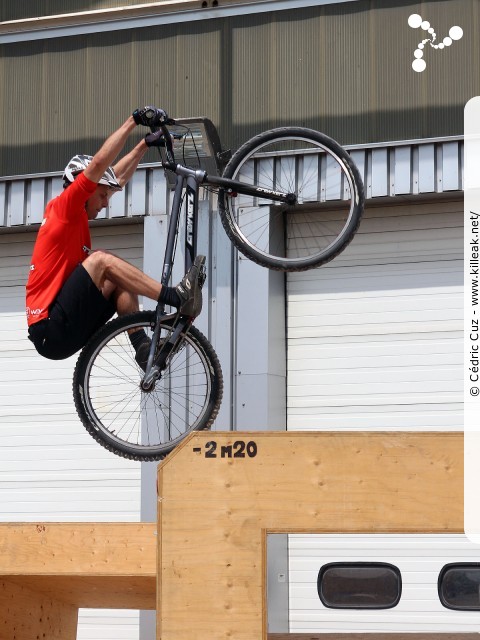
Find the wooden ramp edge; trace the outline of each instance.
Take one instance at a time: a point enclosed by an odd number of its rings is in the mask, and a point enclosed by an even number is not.
[[[0,524],[0,639],[30,640],[34,638],[76,640],[78,608],[93,608],[156,609],[156,556],[157,540],[155,524],[120,523],[24,523],[12,524]]]
[[[359,432],[258,432],[196,432],[187,439],[159,466],[157,640],[261,640],[267,638],[266,603],[266,537],[268,533],[463,533],[463,433]],[[299,638],[325,637],[313,635],[293,636]]]

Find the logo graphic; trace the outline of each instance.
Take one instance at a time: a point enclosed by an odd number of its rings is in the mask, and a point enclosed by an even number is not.
[[[435,50],[441,50],[452,45],[454,40],[460,40],[463,36],[463,31],[461,27],[457,26],[452,26],[449,31],[449,35],[443,38],[443,41],[436,44],[436,35],[435,30],[428,21],[422,19],[421,15],[415,14],[411,14],[408,19],[408,23],[410,27],[415,29],[420,28],[430,35],[421,41],[414,52],[414,59],[412,66],[413,70],[420,73],[424,71],[426,67],[426,63],[423,58],[425,45],[428,43]]]

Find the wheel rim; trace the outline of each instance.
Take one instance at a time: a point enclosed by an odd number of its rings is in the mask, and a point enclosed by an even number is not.
[[[146,392],[141,389],[140,383],[143,373],[134,359],[134,352],[126,329],[143,328],[151,338],[151,325],[145,322],[139,322],[120,329],[100,343],[90,359],[85,371],[84,388],[88,388],[84,401],[85,408],[99,435],[119,448],[127,448],[129,452],[137,450],[139,454],[172,449],[190,431],[199,428],[208,410],[211,393],[211,381],[208,360],[191,335],[186,336],[181,350],[175,353],[162,377],[156,382],[153,391]],[[162,325],[162,335],[170,329]]]
[[[259,144],[231,170],[231,178],[262,187],[297,194],[297,205],[289,206],[241,194],[232,197],[225,195],[232,219],[237,227],[237,232],[247,249],[270,261],[285,265],[308,265],[327,260],[337,254],[352,226],[357,199],[357,192],[349,169],[341,158],[331,149],[321,143],[306,136],[282,136]]]

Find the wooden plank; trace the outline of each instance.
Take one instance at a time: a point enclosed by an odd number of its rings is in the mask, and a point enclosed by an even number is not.
[[[2,640],[30,640],[42,638],[44,640],[75,640],[77,636],[78,610],[75,606],[30,590],[24,586],[0,578],[0,611],[2,611],[0,636]]]
[[[154,524],[122,523],[109,524],[83,523],[39,523],[35,524],[0,524],[0,609],[2,613],[1,640],[43,638],[47,640],[76,640],[78,608],[156,609],[156,533]]]
[[[37,575],[80,576],[111,576],[115,577],[132,576],[154,577],[156,573],[156,544],[155,525],[136,523],[59,523],[15,524],[0,524],[0,576]]]
[[[36,593],[40,593],[53,601],[58,598],[78,608],[97,608],[154,610],[156,606],[156,576],[137,576],[133,575],[117,576],[72,575],[54,576],[41,575],[43,576],[15,576],[4,580]]]
[[[463,433],[337,433],[288,432],[212,433],[199,432],[186,439],[159,467],[159,523],[157,639],[168,640],[194,636],[196,640],[223,640],[227,637],[243,640],[266,638],[265,576],[266,570],[266,533],[463,533]]]

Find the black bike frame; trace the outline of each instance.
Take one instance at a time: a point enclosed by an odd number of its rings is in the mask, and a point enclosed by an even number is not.
[[[189,269],[196,255],[197,243],[198,201],[199,184],[203,179],[204,172],[193,170],[178,164],[175,169],[176,175],[176,180],[170,219],[161,281],[161,285],[168,285],[172,271],[175,248],[177,239],[183,194],[185,191],[186,224],[185,235],[185,271]]]
[[[176,174],[176,179],[167,237],[161,281],[162,286],[168,286],[172,272],[175,251],[178,234],[183,195],[185,192],[186,223],[185,234],[185,271],[189,269],[196,255],[197,247],[198,197],[199,185],[205,178],[205,172],[167,162],[163,164],[166,169],[174,170]],[[175,347],[182,334],[187,331],[193,320],[186,316],[179,316],[164,348],[161,360],[154,365],[155,346],[158,342],[160,334],[160,322],[165,313],[165,305],[158,302],[156,310],[156,320],[152,338],[152,343],[142,384],[147,389],[155,381],[170,353]]]
[[[217,176],[209,176],[205,171],[197,169],[191,169],[175,162],[172,143],[169,131],[166,125],[161,126],[165,142],[166,161],[162,162],[164,169],[174,172],[176,176],[175,186],[167,237],[161,281],[162,286],[168,286],[172,272],[175,250],[178,233],[182,201],[185,193],[186,222],[185,227],[185,272],[189,269],[196,255],[197,249],[198,197],[200,185],[204,184],[222,188],[233,197],[238,193],[255,196],[261,198],[265,196],[272,200],[289,204],[295,204],[295,195],[262,188]],[[156,309],[156,320],[152,340],[152,344],[146,367],[146,372],[142,384],[147,388],[159,376],[162,363],[153,366],[155,347],[159,338],[161,317],[165,315],[165,305],[159,302]],[[182,333],[187,331],[193,320],[185,316],[179,316],[174,328],[167,342],[162,360],[166,361],[168,355],[174,348]]]

